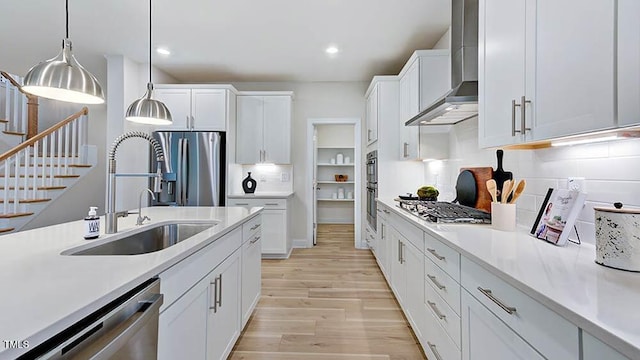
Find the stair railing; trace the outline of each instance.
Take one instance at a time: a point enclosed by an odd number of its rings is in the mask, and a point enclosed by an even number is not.
[[[37,191],[56,186],[55,180],[62,178],[70,174],[70,168],[87,161],[86,149],[88,133],[88,110],[85,106],[78,112],[71,115],[57,124],[6,152],[0,155],[0,176],[3,176],[3,187],[5,195],[2,200],[3,214],[18,213],[19,201],[31,198],[37,198]]]
[[[4,90],[4,115],[0,116],[9,122],[7,129],[17,132],[27,134],[28,132],[28,95],[24,94],[21,88],[22,78],[18,76],[9,74],[3,71],[4,72],[0,72],[0,81]]]

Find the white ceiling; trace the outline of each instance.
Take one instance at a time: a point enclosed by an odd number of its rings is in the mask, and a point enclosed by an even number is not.
[[[414,50],[431,48],[450,24],[450,0],[163,0],[154,0],[153,28],[154,46],[166,46],[174,53],[169,57],[153,54],[154,65],[183,82],[244,81],[369,81],[373,75],[396,74]],[[138,62],[146,63],[148,47],[148,0],[69,0],[70,16],[70,34],[76,57],[92,71],[90,64],[101,63],[103,54],[122,54]],[[0,69],[23,75],[34,64],[57,54],[64,34],[64,0],[0,0],[3,15],[0,24]],[[334,43],[341,51],[331,58],[323,50]]]

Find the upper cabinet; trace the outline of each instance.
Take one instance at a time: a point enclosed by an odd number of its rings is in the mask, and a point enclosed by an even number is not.
[[[618,22],[617,26],[618,36],[618,56],[617,60],[618,70],[617,78],[618,82],[618,124],[621,126],[636,125],[640,124],[640,40],[640,20],[640,1],[636,0],[618,0]]]
[[[586,7],[581,0],[568,0],[560,3],[550,0],[480,0],[479,7],[479,143],[481,147],[509,145],[610,128],[615,126],[614,93],[615,3],[608,0],[593,0]]]
[[[272,95],[267,95],[260,93],[244,93],[237,97],[237,123],[236,162],[240,164],[273,163],[278,164],[291,164],[291,123],[292,101],[293,94],[289,92],[279,92]]]
[[[399,74],[399,93],[400,139],[399,156],[401,160],[416,160],[426,158],[436,158],[441,156],[434,154],[426,154],[421,147],[421,132],[419,126],[405,126],[405,122],[413,117],[432,104],[451,89],[450,76],[449,50],[421,50],[414,53]]]
[[[154,98],[164,103],[168,108],[171,113],[173,121],[172,125],[156,127],[157,129],[178,130],[197,130],[226,131],[229,113],[229,90],[221,88],[190,88],[182,86],[168,85],[159,85],[154,91]]]
[[[366,105],[366,114],[367,136],[367,145],[370,145],[378,140],[378,132],[379,116],[378,112],[379,102],[379,97],[378,84],[375,84],[371,89],[367,96]]]

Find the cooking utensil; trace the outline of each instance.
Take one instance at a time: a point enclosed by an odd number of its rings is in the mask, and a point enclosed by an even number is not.
[[[492,202],[497,202],[497,185],[495,180],[494,179],[490,179],[486,181],[486,185],[487,189],[491,196],[492,200]]]
[[[526,186],[526,181],[523,179],[518,182],[517,185],[512,193],[513,193],[512,197],[509,201],[509,203],[515,203],[515,202],[520,196],[523,192]]]
[[[475,206],[473,207],[487,212],[491,212],[491,204],[492,200],[490,195],[486,188],[486,181],[493,178],[493,167],[470,167],[468,168],[461,168],[460,171],[468,170],[472,172],[475,178],[477,191],[476,196],[477,196]]]
[[[457,202],[462,205],[471,207],[475,207],[476,202],[477,198],[477,188],[476,181],[474,175],[471,171],[467,170],[462,170],[457,178],[456,189],[456,198],[453,202]]]
[[[512,180],[505,180],[503,184],[501,195],[501,203],[506,204],[511,191],[513,186],[512,184],[513,184]]]
[[[407,195],[399,195],[399,198],[402,200],[419,200],[419,198],[410,193],[407,193]]]
[[[496,150],[497,160],[497,167],[493,174],[493,178],[496,182],[497,186],[497,191],[498,201],[501,201],[501,196],[503,185],[505,180],[512,180],[513,176],[512,172],[508,172],[504,171],[503,166],[503,159],[504,151],[500,149]]]

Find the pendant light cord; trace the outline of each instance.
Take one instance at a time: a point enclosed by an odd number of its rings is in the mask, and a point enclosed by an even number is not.
[[[68,0],[66,0],[65,4],[66,20],[66,36],[65,38],[69,39],[69,13],[68,4]]]
[[[152,83],[152,59],[152,8],[152,0],[149,0],[149,83]]]

